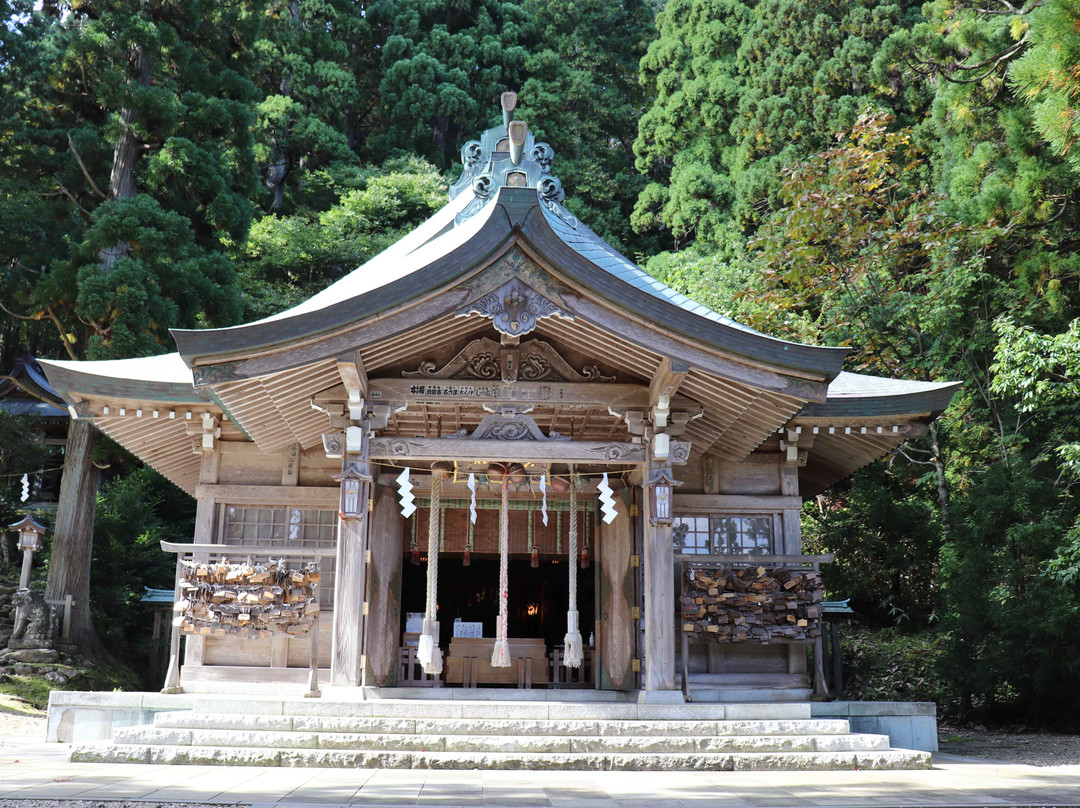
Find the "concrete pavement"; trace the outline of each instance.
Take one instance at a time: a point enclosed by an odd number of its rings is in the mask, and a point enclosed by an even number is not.
[[[69,763],[67,744],[37,744],[0,748],[0,800],[125,800],[238,804],[269,808],[327,808],[339,805],[420,806],[485,806],[575,808],[672,808],[685,806],[751,808],[802,806],[874,806],[1080,806],[1080,765],[1046,768],[998,763],[940,754],[931,771],[739,772],[551,772],[322,769]]]

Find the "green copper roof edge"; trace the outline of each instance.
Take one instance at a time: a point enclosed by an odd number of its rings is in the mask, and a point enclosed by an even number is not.
[[[534,190],[503,187],[492,200],[503,215],[492,209],[487,221],[471,239],[445,255],[391,283],[321,309],[284,319],[208,331],[176,329],[172,332],[185,362],[193,368],[201,360],[212,366],[214,356],[233,357],[242,352],[286,347],[292,342],[327,336],[338,330],[392,310],[449,284],[506,245],[507,239],[522,237],[537,254],[546,255],[545,245],[555,245],[570,266],[552,261],[601,300],[618,304],[708,350],[733,353],[750,361],[761,361],[797,372],[817,374],[828,380],[837,374],[848,349],[813,346],[792,343],[703,317],[669,301],[639,289],[578,253],[550,227]]]
[[[929,411],[935,418],[946,410],[962,383],[958,382],[945,382],[935,389],[893,394],[871,394],[827,399],[824,403],[808,403],[793,418],[863,417],[869,416],[905,415]]]

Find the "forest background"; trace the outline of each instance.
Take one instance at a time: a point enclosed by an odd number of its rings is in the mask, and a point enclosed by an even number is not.
[[[808,547],[838,554],[827,584],[874,629],[854,646],[885,651],[865,696],[936,699],[949,716],[1058,725],[1080,717],[1080,508],[1072,495],[1080,475],[1080,147],[1080,7],[1072,0],[899,0],[374,0],[0,0],[0,369],[9,370],[25,349],[45,358],[118,358],[170,351],[169,327],[221,326],[271,314],[312,294],[389,245],[443,204],[463,143],[497,121],[500,92],[520,91],[519,118],[552,147],[571,211],[652,274],[717,310],[780,337],[853,348],[847,369],[908,378],[964,381],[954,404],[926,435],[809,503],[803,516]],[[97,499],[89,623],[99,652],[125,658],[139,640],[141,587],[171,584],[158,539],[190,540],[193,502],[107,441],[86,439],[85,475],[81,488]],[[20,505],[18,478],[32,462],[34,443],[26,423],[0,422],[0,518],[14,522]],[[59,573],[65,550],[38,570],[41,582]]]

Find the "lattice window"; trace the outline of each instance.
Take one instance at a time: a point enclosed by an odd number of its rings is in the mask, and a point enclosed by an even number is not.
[[[337,515],[335,511],[314,509],[249,507],[237,505],[225,505],[225,544],[241,546],[263,545],[302,548],[334,548],[336,544]],[[320,602],[324,605],[332,605],[335,582],[335,560],[332,556],[322,558],[320,562],[322,577],[320,589]]]
[[[710,533],[709,516],[675,516],[673,524],[674,549],[676,553],[693,554],[707,554],[712,552],[710,545]]]
[[[755,515],[753,516],[711,516],[713,552],[719,554],[769,554],[773,552],[773,516]]]
[[[684,554],[769,554],[773,552],[774,520],[772,515],[715,515],[676,516],[673,523],[674,552]]]

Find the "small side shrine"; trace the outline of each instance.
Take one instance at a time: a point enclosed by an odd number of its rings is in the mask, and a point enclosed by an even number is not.
[[[567,210],[551,149],[514,118],[515,96],[503,97],[504,122],[462,147],[463,173],[442,210],[386,251],[302,304],[265,319],[233,328],[173,331],[178,353],[113,362],[42,362],[51,384],[73,408],[199,501],[194,542],[165,547],[178,555],[167,691],[267,684],[319,687],[581,687],[676,692],[691,680],[824,690],[824,673],[808,669],[807,648],[821,641],[819,566],[832,558],[803,554],[799,518],[802,501],[922,433],[949,403],[957,384],[901,381],[842,372],[845,350],[786,342],[746,327],[675,292],[620,255]]]

